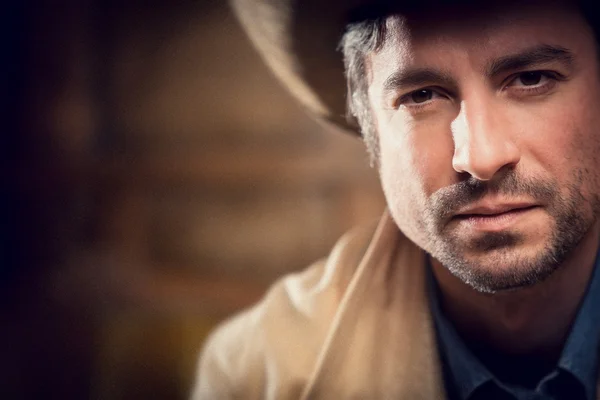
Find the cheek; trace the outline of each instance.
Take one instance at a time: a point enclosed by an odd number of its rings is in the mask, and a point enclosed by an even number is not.
[[[417,197],[421,197],[423,193],[423,184],[424,178],[416,161],[418,157],[413,144],[399,137],[401,135],[389,135],[384,132],[380,132],[380,153],[381,157],[380,162],[380,175],[383,188],[387,201],[391,208],[404,210],[410,203],[410,199]]]
[[[424,189],[427,178],[418,161],[418,152],[414,144],[399,135],[389,135],[384,131],[380,131],[380,177],[383,190],[390,213],[400,230],[415,243],[422,244],[424,228],[423,216],[427,202],[427,196]]]
[[[521,108],[514,107],[510,110],[519,133],[519,146],[522,150],[521,173],[531,177],[545,177],[554,180],[563,198],[568,201],[579,201],[585,199],[585,203],[578,203],[581,211],[596,213],[600,191],[600,186],[597,172],[600,168],[600,142],[599,138],[600,116],[596,104],[600,104],[591,85],[585,88],[580,85],[572,85],[569,89],[558,93],[546,102]]]
[[[565,96],[542,107],[527,110],[515,111],[519,119],[521,128],[521,147],[525,149],[524,161],[530,158],[529,168],[533,164],[543,169],[545,173],[556,178],[557,182],[562,186],[575,182],[577,174],[584,173],[586,179],[582,182],[583,186],[595,191],[597,187],[596,171],[600,168],[599,159],[600,141],[598,137],[600,122],[599,114],[592,105],[597,104],[588,94],[578,96]]]
[[[562,107],[554,107],[543,109],[522,111],[518,123],[521,127],[521,137],[522,143],[536,159],[545,164],[551,163],[559,169],[566,163],[572,162],[578,147],[578,143],[583,139],[581,130],[587,124],[582,122],[583,116],[579,110]]]
[[[424,218],[427,212],[426,207],[428,199],[435,191],[452,183],[453,175],[452,163],[453,145],[448,123],[445,128],[437,124],[419,125],[397,118],[390,120],[388,124],[378,124],[380,150],[380,175],[382,185],[390,211],[399,226],[405,234],[418,243],[423,241],[418,237],[424,233]]]
[[[455,178],[455,174],[452,165],[452,159],[454,148],[450,127],[448,121],[430,121],[426,124],[413,122],[399,113],[387,123],[379,126],[381,160],[380,160],[382,184],[390,189],[394,186],[403,192],[415,196],[419,195],[424,199],[439,189],[453,183]]]

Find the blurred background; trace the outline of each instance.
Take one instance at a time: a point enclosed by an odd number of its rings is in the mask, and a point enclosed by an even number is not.
[[[207,334],[218,322],[259,300],[268,286],[281,275],[300,270],[325,255],[343,231],[380,215],[385,202],[360,140],[312,121],[269,73],[223,1],[127,1],[76,0],[39,1],[5,3],[2,19],[2,107],[5,120],[1,142],[0,221],[0,399],[185,399],[190,395],[199,351]]]

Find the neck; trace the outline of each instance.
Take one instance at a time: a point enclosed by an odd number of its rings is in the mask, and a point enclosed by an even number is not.
[[[530,287],[510,291],[487,294],[478,292],[455,277],[435,259],[432,260],[433,272],[441,291],[441,304],[445,314],[466,342],[474,343],[489,350],[516,357],[525,356],[545,362],[555,362],[559,356],[587,287],[593,271],[600,230],[600,224],[596,223],[590,230],[561,266],[552,275],[542,282]]]

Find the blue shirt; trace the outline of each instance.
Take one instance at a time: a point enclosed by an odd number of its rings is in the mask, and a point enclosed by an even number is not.
[[[450,400],[509,399],[541,399],[582,399],[595,400],[598,362],[598,347],[600,343],[600,273],[598,272],[600,259],[597,254],[594,270],[570,333],[566,341],[558,362],[547,375],[535,380],[534,386],[526,387],[512,384],[494,375],[474,353],[470,350],[441,310],[439,302],[439,288],[431,270],[431,264],[427,261],[428,288],[431,309],[436,330],[446,389]],[[513,360],[504,360],[516,374],[528,374],[528,364]]]

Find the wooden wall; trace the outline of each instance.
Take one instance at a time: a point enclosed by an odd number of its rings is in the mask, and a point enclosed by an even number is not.
[[[192,385],[197,353],[207,332],[224,318],[258,300],[272,281],[325,255],[337,238],[350,227],[380,215],[384,204],[375,172],[370,168],[361,141],[312,121],[277,83],[246,40],[223,1],[104,2],[72,0],[16,10],[23,22],[16,31],[22,43],[20,99],[15,134],[21,138],[13,144],[3,183],[14,192],[16,214],[24,217],[10,225],[12,242],[17,243],[13,273],[6,275],[9,288],[1,318],[9,327],[2,338],[8,357],[1,363],[6,394],[28,397],[117,399],[186,398]]]

